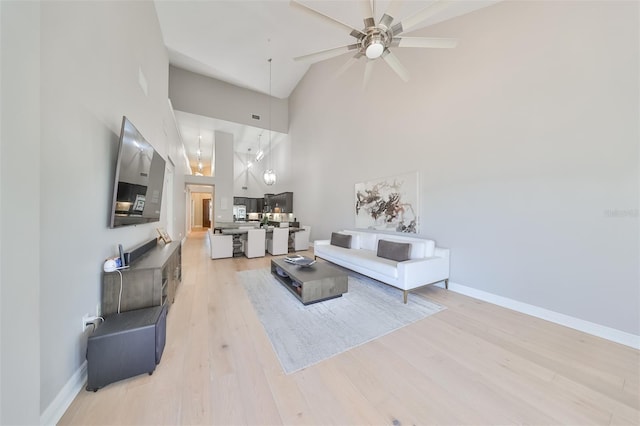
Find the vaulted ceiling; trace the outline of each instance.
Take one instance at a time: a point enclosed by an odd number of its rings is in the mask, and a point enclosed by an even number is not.
[[[345,26],[338,25],[286,0],[245,1],[241,0],[178,1],[154,0],[165,44],[168,49],[170,61],[173,65],[238,86],[282,98],[288,97],[312,64],[292,58],[321,50],[354,43],[354,39]],[[236,152],[246,152],[248,148],[257,145],[257,136],[261,130],[213,120],[204,120],[182,114],[177,117],[188,155],[194,156],[199,142],[193,135],[199,132],[213,133],[216,129],[234,133]],[[363,20],[372,4],[376,23],[391,4],[390,0],[301,0],[302,3],[357,29],[364,28]],[[457,1],[449,1],[445,9],[414,27],[412,31],[494,4],[498,0],[485,0]],[[397,20],[402,20],[433,4],[432,0],[396,0]],[[268,58],[273,58],[271,74],[271,92]],[[455,34],[443,34],[442,37],[455,37]],[[344,55],[345,62],[353,55]],[[364,69],[364,63],[356,64]]]

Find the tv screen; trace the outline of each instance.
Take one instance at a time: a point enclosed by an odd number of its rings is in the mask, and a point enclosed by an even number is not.
[[[116,166],[110,224],[110,228],[159,221],[160,217],[165,168],[165,161],[145,139],[129,120],[123,115]]]

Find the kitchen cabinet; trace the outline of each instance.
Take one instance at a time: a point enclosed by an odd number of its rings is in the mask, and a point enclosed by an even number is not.
[[[278,208],[280,213],[293,213],[293,192],[285,192],[283,193],[277,194],[271,197],[270,201],[272,205],[272,212],[278,212]]]
[[[258,199],[254,198],[247,198],[247,212],[250,213],[257,213],[258,211]]]
[[[234,205],[238,206],[239,205],[245,205],[247,213],[259,213],[263,212],[264,203],[264,199],[262,198],[238,197],[234,197]]]

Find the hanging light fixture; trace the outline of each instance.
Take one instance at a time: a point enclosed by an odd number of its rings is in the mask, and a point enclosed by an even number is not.
[[[258,137],[258,151],[256,154],[255,161],[259,163],[264,156],[264,152],[261,147],[261,139],[262,133],[260,133],[260,134]]]
[[[198,140],[198,148],[196,152],[197,156],[198,166],[198,174],[202,175],[203,165],[201,157],[202,152],[201,149],[201,135],[199,135]]]
[[[266,185],[270,186],[275,184],[277,179],[275,171],[272,168],[272,150],[271,143],[272,139],[271,122],[271,95],[272,73],[272,59],[270,58],[268,59],[269,65],[269,155],[269,167],[264,173],[263,178]]]

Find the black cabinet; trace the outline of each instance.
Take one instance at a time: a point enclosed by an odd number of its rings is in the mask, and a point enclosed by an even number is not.
[[[245,205],[247,213],[259,213],[263,212],[264,207],[265,203],[264,202],[264,198],[237,197],[236,197],[234,197],[234,205]]]
[[[274,194],[266,194],[264,195],[263,204],[263,212],[272,212],[273,210],[272,198],[274,197]]]
[[[293,212],[293,192],[285,192],[283,193],[277,194],[270,197],[271,210],[272,212],[289,213]]]
[[[258,199],[254,198],[247,198],[247,205],[246,203],[248,213],[257,213],[258,211]]]

